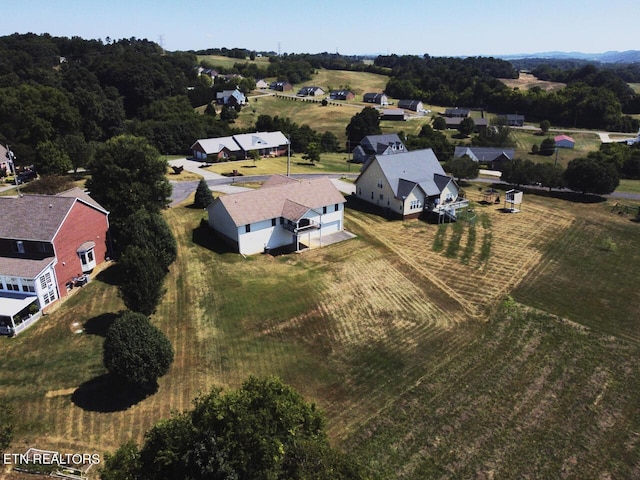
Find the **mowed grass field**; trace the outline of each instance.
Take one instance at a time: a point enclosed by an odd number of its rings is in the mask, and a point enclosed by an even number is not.
[[[468,186],[476,221],[437,226],[419,221],[389,221],[351,206],[346,212],[346,228],[358,238],[324,248],[280,257],[258,255],[246,258],[226,251],[201,225],[205,213],[184,204],[165,213],[178,241],[180,251],[167,279],[167,293],[152,320],[170,337],[177,356],[156,394],[133,405],[116,404],[102,384],[101,345],[106,325],[122,305],[117,296],[112,270],[108,269],[27,332],[14,339],[0,338],[0,382],[5,396],[20,409],[19,426],[13,452],[32,447],[78,451],[111,451],[129,438],[140,442],[144,431],[161,418],[189,408],[194,398],[214,386],[236,387],[249,375],[279,375],[324,410],[333,443],[357,454],[374,478],[631,478],[639,476],[638,353],[640,301],[633,287],[640,265],[633,247],[639,225],[602,203],[572,203],[562,199],[526,195],[521,214],[504,214],[495,204],[482,205],[479,190]],[[85,327],[85,333],[74,333],[74,321]]]

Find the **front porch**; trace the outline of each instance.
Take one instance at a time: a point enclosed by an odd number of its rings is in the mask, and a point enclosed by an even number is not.
[[[4,294],[0,299],[0,335],[14,336],[36,323],[42,315],[37,296],[32,295],[10,294]]]

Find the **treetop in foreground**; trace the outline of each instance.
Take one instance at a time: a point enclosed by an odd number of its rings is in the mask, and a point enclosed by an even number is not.
[[[141,448],[129,442],[107,458],[101,476],[105,480],[125,478],[136,479],[245,479],[249,480],[280,479],[359,479],[364,478],[358,466],[328,444],[323,417],[313,404],[308,403],[291,387],[274,377],[263,379],[251,377],[238,389],[224,393],[219,388],[196,400],[193,410],[162,421],[146,433],[144,443]]]

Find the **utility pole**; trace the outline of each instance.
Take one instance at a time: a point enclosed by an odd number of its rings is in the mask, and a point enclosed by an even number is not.
[[[11,151],[10,146],[11,145],[6,145],[6,149],[7,151],[6,156],[9,161],[10,167],[14,176],[14,180],[16,187],[18,195],[20,196],[20,192],[17,173],[16,171],[15,160],[15,154]]]

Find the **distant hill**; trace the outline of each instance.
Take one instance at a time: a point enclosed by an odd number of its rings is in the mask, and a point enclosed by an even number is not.
[[[527,54],[501,55],[496,57],[506,60],[527,59],[527,58],[570,59],[606,63],[636,63],[640,62],[640,51],[636,50],[622,51],[624,52],[614,51],[610,51],[602,53],[561,52],[556,51]]]

